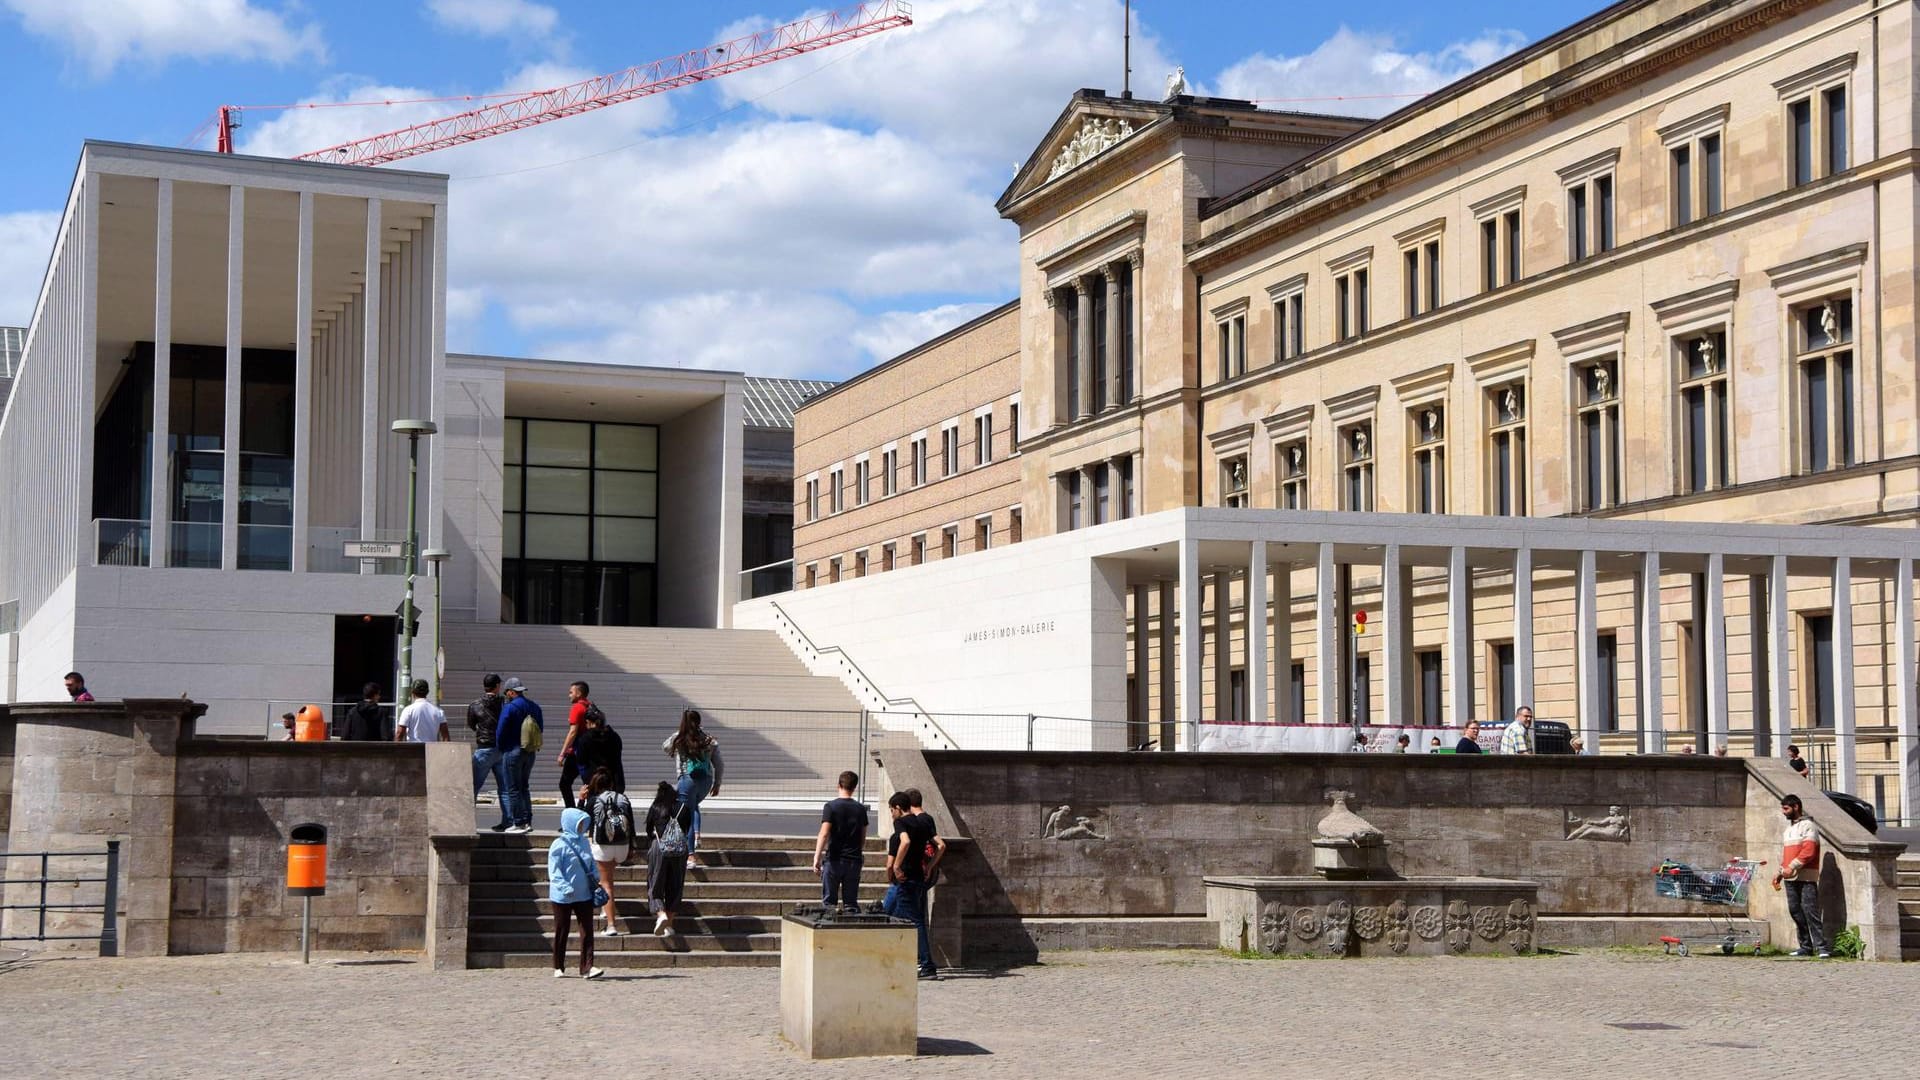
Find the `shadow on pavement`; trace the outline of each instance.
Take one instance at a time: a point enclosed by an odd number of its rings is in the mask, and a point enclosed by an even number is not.
[[[916,1056],[970,1056],[991,1055],[992,1051],[966,1040],[923,1037],[917,1039]]]

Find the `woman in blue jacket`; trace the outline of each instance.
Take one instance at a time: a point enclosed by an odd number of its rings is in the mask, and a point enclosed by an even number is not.
[[[560,835],[550,844],[548,865],[549,897],[554,912],[553,976],[564,979],[566,947],[571,921],[577,921],[580,928],[580,974],[585,979],[597,979],[605,973],[594,965],[593,915],[597,873],[588,837],[591,818],[586,812],[570,807],[561,814]]]

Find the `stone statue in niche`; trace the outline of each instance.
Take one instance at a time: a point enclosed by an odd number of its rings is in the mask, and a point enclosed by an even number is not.
[[[1838,341],[1839,330],[1836,310],[1831,300],[1823,303],[1819,318],[1819,326],[1825,338],[1825,343],[1830,344]]]
[[[1696,339],[1697,349],[1703,369],[1708,373],[1717,372],[1719,363],[1713,338],[1709,336],[1703,336]]]
[[[1609,369],[1604,366],[1596,366],[1594,372],[1595,394],[1598,399],[1606,399],[1611,398],[1611,377]]]
[[[1608,806],[1606,816],[1586,818],[1576,814],[1570,809],[1565,811],[1565,839],[1625,842],[1630,839],[1630,820],[1628,812],[1622,805]]]
[[[1049,810],[1042,831],[1042,839],[1061,840],[1103,840],[1109,837],[1098,829],[1099,810],[1089,810],[1084,814],[1074,814],[1072,805],[1064,804]]]

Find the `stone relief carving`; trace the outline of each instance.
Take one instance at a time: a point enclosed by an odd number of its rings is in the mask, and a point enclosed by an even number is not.
[[[1294,912],[1292,926],[1293,935],[1303,941],[1310,941],[1318,937],[1321,931],[1321,924],[1319,915],[1313,907],[1300,907]]]
[[[1618,805],[1608,806],[1606,816],[1584,818],[1570,809],[1565,810],[1565,829],[1564,838],[1568,840],[1588,840],[1622,842],[1630,840],[1630,818],[1627,809]]]
[[[1422,940],[1437,940],[1441,935],[1444,923],[1441,911],[1437,906],[1425,905],[1414,911],[1411,921],[1412,927]]]
[[[1272,954],[1284,953],[1287,944],[1289,927],[1289,915],[1284,906],[1276,901],[1270,901],[1263,905],[1260,920],[1260,946],[1264,952]]]
[[[1042,838],[1061,841],[1072,840],[1104,840],[1109,838],[1106,833],[1099,831],[1099,811],[1090,811],[1086,814],[1074,815],[1072,806],[1064,804],[1049,810],[1042,832]]]
[[[1410,946],[1409,916],[1406,903],[1402,900],[1394,900],[1386,909],[1387,930],[1386,937],[1390,950],[1396,954],[1404,954]]]
[[[1093,117],[1086,120],[1055,158],[1048,175],[1050,180],[1070,171],[1095,157],[1133,133],[1134,127],[1130,121]]]
[[[1714,340],[1711,336],[1702,336],[1696,340],[1697,351],[1700,358],[1703,369],[1710,373],[1718,371],[1719,360],[1717,356]]]
[[[1830,300],[1823,304],[1819,317],[1819,325],[1827,343],[1835,343],[1838,339],[1839,329],[1836,309]]]
[[[1508,929],[1506,914],[1491,906],[1481,906],[1474,911],[1474,924],[1476,932],[1484,939],[1490,941],[1497,940]]]
[[[1347,954],[1348,949],[1348,940],[1352,922],[1352,907],[1346,900],[1337,900],[1328,904],[1326,914],[1327,950],[1330,954],[1338,956]]]
[[[1533,944],[1534,917],[1530,906],[1525,900],[1517,899],[1509,904],[1506,913],[1507,943],[1517,954],[1531,951]]]
[[[1468,904],[1462,900],[1449,901],[1446,910],[1446,945],[1450,952],[1463,953],[1470,949],[1473,931],[1473,914]]]
[[[1381,908],[1372,906],[1363,906],[1353,910],[1353,931],[1364,941],[1378,940],[1386,930],[1386,917]]]

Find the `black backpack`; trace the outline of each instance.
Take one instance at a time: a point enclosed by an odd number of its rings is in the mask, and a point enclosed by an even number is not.
[[[631,804],[623,794],[609,791],[603,793],[597,798],[594,809],[594,839],[597,844],[609,847],[629,844],[631,840],[630,820]]]

